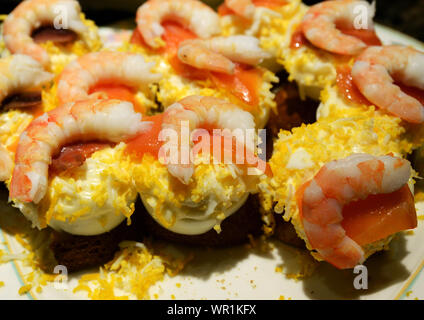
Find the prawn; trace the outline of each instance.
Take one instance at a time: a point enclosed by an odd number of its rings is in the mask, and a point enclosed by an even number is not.
[[[178,51],[178,58],[183,62],[197,68],[230,74],[234,74],[235,62],[253,65],[259,65],[263,60],[271,57],[271,55],[260,48],[258,39],[252,36],[240,35],[235,36],[221,37],[215,37],[208,39],[196,39],[183,41],[180,45]]]
[[[373,30],[373,19],[375,12],[375,5],[370,5],[367,1],[349,0],[330,0],[311,6],[303,19],[301,27],[305,36],[311,43],[317,47],[333,53],[345,55],[356,55],[368,46],[363,41],[353,36],[347,35],[338,30],[336,26],[343,26],[351,29],[358,14],[357,8],[366,8],[367,18],[366,23],[368,30]]]
[[[199,96],[189,96],[170,106],[165,111],[162,125],[162,129],[171,129],[179,134],[182,132],[181,128],[184,121],[188,121],[190,132],[199,127],[227,129],[231,130],[238,129],[246,130],[247,129],[254,129],[255,125],[253,117],[250,113],[244,111],[237,106],[224,100],[213,97]],[[183,184],[188,184],[191,177],[194,171],[193,164],[173,163],[170,161],[167,165],[169,173],[180,180]],[[173,145],[173,150],[182,150],[184,146],[177,146]],[[189,155],[192,151],[191,147],[193,143],[191,140],[189,148]],[[182,137],[179,136],[178,143],[181,143]]]
[[[78,140],[89,140],[95,139],[103,141],[119,142],[133,137],[148,130],[150,126],[150,122],[142,122],[142,115],[135,112],[131,103],[118,100],[111,100],[90,99],[66,104],[48,112],[33,120],[19,138],[10,188],[10,198],[26,202],[38,203],[45,195],[48,183],[48,168],[54,154],[62,146]]]
[[[300,211],[305,233],[313,249],[316,249],[322,258],[340,269],[351,268],[364,261],[364,251],[361,246],[348,236],[341,223],[343,219],[342,210],[345,205],[357,200],[364,199],[370,195],[391,193],[403,187],[409,181],[411,170],[410,163],[406,160],[389,155],[377,157],[367,154],[354,154],[346,158],[329,162],[323,166],[313,179],[304,184],[303,192],[300,196]]]
[[[161,74],[152,73],[150,69],[154,66],[154,62],[146,62],[142,55],[121,52],[103,51],[101,52],[90,53],[80,57],[69,64],[62,72],[59,78],[57,94],[60,103],[82,100],[89,98],[89,92],[90,88],[100,82],[115,81],[120,81],[124,84],[136,87],[145,87],[149,84],[157,81],[161,78]]]
[[[415,87],[424,91],[424,79],[422,75],[424,72],[424,53],[411,48],[398,45],[389,45],[391,46],[373,47],[369,47],[358,56],[353,66],[351,73],[353,81],[360,91],[370,102],[392,114],[397,116],[406,121],[413,123],[422,123],[424,120],[424,107],[422,103],[413,97],[403,92],[400,87],[394,84],[393,76],[405,85]]]
[[[54,77],[51,73],[44,71],[43,67],[35,60],[25,55],[17,54],[4,58],[0,59],[0,102],[3,108],[22,108],[37,105],[40,103],[41,96],[35,91]],[[13,166],[12,158],[6,148],[0,145],[0,182],[9,179]],[[26,91],[31,92],[35,98],[30,101],[23,101]],[[7,101],[9,96],[14,96],[14,99]]]
[[[9,96],[25,90],[33,90],[40,87],[53,79],[54,75],[44,70],[41,64],[29,56],[20,54],[16,54],[5,58],[0,59],[0,103]]]
[[[139,7],[136,14],[136,21],[138,30],[147,44],[153,48],[159,48],[161,44],[160,38],[164,32],[161,22],[166,19],[176,21],[181,23],[201,38],[208,38],[216,34],[220,33],[220,24],[218,15],[215,11],[205,4],[197,0],[149,0]]]
[[[32,31],[48,23],[52,23],[57,19],[59,12],[66,12],[66,20],[67,28],[74,31],[78,34],[82,34],[88,31],[80,16],[81,8],[77,0],[27,0],[21,2],[6,18],[3,25],[3,35],[6,47],[12,53],[20,53],[28,55],[41,63],[45,68],[50,64],[50,59],[46,50],[39,45],[35,43],[31,36]]]

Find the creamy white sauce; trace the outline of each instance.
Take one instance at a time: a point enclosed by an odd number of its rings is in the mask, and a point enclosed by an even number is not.
[[[196,235],[205,233],[212,229],[216,225],[220,224],[221,220],[216,217],[214,208],[217,206],[211,198],[205,210],[198,206],[191,207],[188,205],[184,205],[180,208],[165,206],[164,213],[163,211],[164,216],[171,216],[175,217],[175,222],[171,225],[164,225],[160,220],[155,217],[153,205],[155,201],[151,198],[142,197],[141,198],[145,207],[149,213],[155,220],[157,222],[165,228],[173,232],[186,235]],[[245,193],[243,197],[234,203],[223,212],[225,219],[236,212],[246,201],[250,193]]]

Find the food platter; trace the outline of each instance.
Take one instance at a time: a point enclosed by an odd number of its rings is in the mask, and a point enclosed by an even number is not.
[[[424,248],[422,244],[424,240],[424,202],[417,202],[418,226],[413,232],[403,232],[392,242],[390,251],[380,253],[370,258],[366,263],[368,275],[368,289],[355,289],[353,283],[357,275],[351,270],[338,271],[326,263],[315,264],[308,254],[280,243],[271,242],[271,247],[264,248],[259,242],[248,245],[223,249],[197,249],[170,246],[166,249],[178,254],[192,256],[191,260],[179,274],[173,277],[166,276],[164,280],[157,283],[151,288],[150,296],[155,299],[319,299],[424,299]],[[88,298],[83,291],[73,292],[73,288],[77,285],[78,279],[83,273],[73,274],[64,285],[59,286],[49,283],[40,290],[34,288],[23,294],[19,293],[26,284],[25,278],[33,270],[18,259],[0,265],[0,299],[83,299]],[[25,250],[7,227],[8,223],[6,217],[17,218],[18,212],[7,204],[7,190],[2,187],[0,205],[2,218],[0,223],[0,247],[5,253],[19,255]],[[384,44],[395,43],[413,46],[424,51],[424,45],[414,39],[383,26],[377,26],[377,33]],[[106,46],[111,47],[130,36],[130,31],[111,28],[100,28],[101,36]],[[315,269],[311,276],[300,279],[299,274],[309,273],[311,267]]]

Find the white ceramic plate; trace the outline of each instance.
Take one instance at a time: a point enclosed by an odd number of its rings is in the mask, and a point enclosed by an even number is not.
[[[298,251],[275,241],[273,250],[268,252],[242,247],[214,250],[198,250],[194,252],[194,258],[178,276],[167,278],[152,288],[151,293],[157,293],[159,299],[277,299],[281,298],[292,299],[424,299],[424,277],[421,273],[424,266],[424,232],[423,219],[419,219],[419,226],[412,234],[404,233],[392,242],[390,250],[371,257],[366,263],[368,271],[368,289],[355,290],[353,283],[356,276],[351,270],[338,271],[326,263],[321,263],[311,277],[298,281],[287,278],[286,274],[299,272],[303,265],[300,261]],[[19,295],[18,291],[25,283],[23,279],[30,269],[22,265],[19,259],[11,262],[0,265],[0,281],[4,281],[4,286],[0,288],[0,299],[74,299],[87,298],[83,293],[72,293],[72,289],[76,284],[80,274],[70,277],[67,289],[56,289],[51,285],[43,288],[42,294],[33,290],[23,295]],[[384,44],[393,43],[411,45],[424,51],[423,44],[414,39],[382,26],[377,26],[377,32]],[[10,253],[20,253],[23,249],[13,236],[0,229],[0,247]],[[102,28],[101,33],[103,39],[113,48],[115,41],[129,36],[129,31],[117,32],[110,28]],[[4,195],[0,205],[1,215],[13,214],[13,209],[6,202],[7,196]],[[418,215],[424,215],[424,203],[417,203]]]

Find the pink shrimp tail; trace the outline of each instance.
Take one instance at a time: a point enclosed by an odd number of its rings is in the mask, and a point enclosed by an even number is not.
[[[345,237],[337,248],[326,250],[320,250],[319,252],[322,257],[328,262],[334,266],[339,269],[349,269],[353,268],[364,261],[364,253],[362,249],[356,242],[349,238]]]
[[[14,169],[11,182],[10,189],[9,197],[12,199],[18,199],[24,202],[31,202],[32,200],[31,195],[30,197],[30,192],[32,188],[32,184],[31,180],[27,177],[26,172],[26,167],[22,166],[16,166]]]

